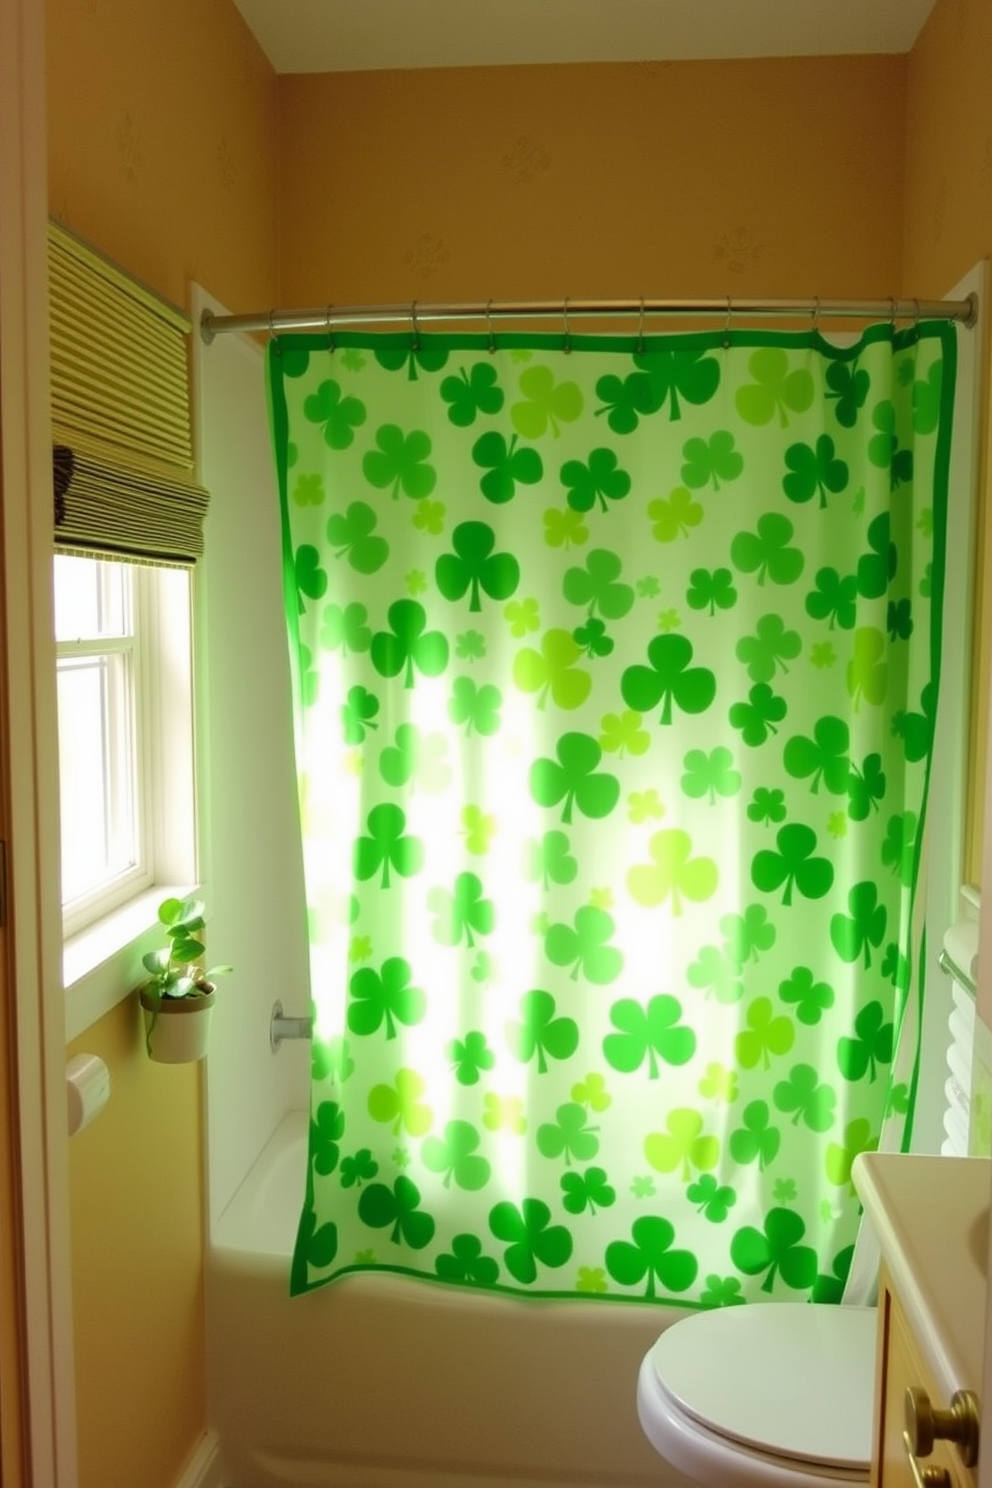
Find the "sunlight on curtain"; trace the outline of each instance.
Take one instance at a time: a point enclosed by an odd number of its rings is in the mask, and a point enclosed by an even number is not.
[[[399,336],[279,336],[268,347],[270,399],[281,496],[315,1022],[308,1186],[291,1278],[297,1293],[350,1271],[381,1268],[484,1289],[712,1306],[775,1297],[839,1299],[859,1221],[850,1168],[858,1151],[902,1141],[910,1123],[920,1000],[913,930],[938,680],[954,330],[929,322],[903,331],[876,325],[842,349],[811,333],[740,332],[624,341],[574,337],[569,351],[545,337]]]

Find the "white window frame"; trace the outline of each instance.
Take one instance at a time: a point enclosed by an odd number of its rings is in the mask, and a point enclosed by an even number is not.
[[[141,955],[161,940],[156,925],[158,904],[167,894],[189,892],[197,883],[192,636],[193,583],[190,571],[135,564],[135,632],[136,752],[139,809],[143,816],[141,863],[104,890],[75,905],[64,923],[63,978],[66,991],[66,1039],[73,1038],[129,994],[142,978]]]

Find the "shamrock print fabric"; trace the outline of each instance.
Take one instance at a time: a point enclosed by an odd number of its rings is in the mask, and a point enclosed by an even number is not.
[[[575,339],[407,335],[280,336],[270,343],[267,366],[282,519],[315,1026],[307,1183],[290,1283],[294,1293],[373,1267],[493,1291],[698,1306],[840,1297],[860,1219],[850,1171],[858,1151],[903,1143],[911,1123],[919,1013],[917,900],[938,684],[954,333],[928,322],[904,331],[877,325],[841,348],[812,332]]]

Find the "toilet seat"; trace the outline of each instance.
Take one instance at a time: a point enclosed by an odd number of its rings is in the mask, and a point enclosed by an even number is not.
[[[638,1412],[646,1435],[658,1452],[683,1471],[705,1483],[813,1488],[818,1484],[867,1483],[871,1447],[876,1310],[815,1304],[771,1304],[714,1310],[684,1318],[664,1332],[643,1361],[638,1384]]]

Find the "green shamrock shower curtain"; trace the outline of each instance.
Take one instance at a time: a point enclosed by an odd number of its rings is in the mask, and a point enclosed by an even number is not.
[[[407,334],[274,337],[267,351],[270,401],[283,519],[286,610],[292,662],[314,1018],[307,1188],[291,1274],[294,1293],[370,1268],[486,1290],[712,1307],[762,1299],[839,1299],[859,1221],[850,1168],[858,1151],[903,1142],[911,1122],[919,1016],[919,890],[939,669],[954,329],[927,322],[904,330],[880,324],[843,347],[810,332],[743,332],[624,339]]]

